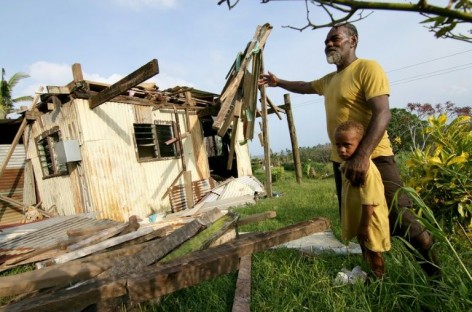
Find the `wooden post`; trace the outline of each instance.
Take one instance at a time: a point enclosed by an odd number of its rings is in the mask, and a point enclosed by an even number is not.
[[[82,81],[84,80],[82,71],[80,63],[75,63],[72,65],[72,69],[73,77],[74,82]]]
[[[300,184],[302,179],[302,171],[299,151],[298,142],[297,138],[296,133],[295,125],[292,112],[291,103],[289,94],[284,94],[285,112],[286,110],[287,119],[292,147],[292,152],[294,161],[296,177],[296,181]]]
[[[27,120],[26,115],[25,115],[19,128],[9,149],[6,154],[2,164],[0,168],[0,176],[2,175],[19,141],[22,136],[27,124]],[[40,93],[41,93],[43,89],[42,85],[38,90],[35,96],[29,109],[30,110],[34,109],[35,105],[36,105],[40,98]]]
[[[270,153],[270,149],[268,129],[267,108],[267,102],[266,91],[265,86],[261,86],[260,90],[261,94],[261,104],[262,128],[264,147],[264,153],[265,173],[266,181],[265,186],[267,195],[270,199],[272,196],[272,183],[271,170]],[[261,51],[261,72],[264,72],[263,51]]]

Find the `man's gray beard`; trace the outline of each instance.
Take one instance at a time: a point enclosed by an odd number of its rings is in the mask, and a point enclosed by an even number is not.
[[[341,55],[340,53],[336,51],[332,51],[326,56],[328,64],[337,64],[339,63],[341,59]]]

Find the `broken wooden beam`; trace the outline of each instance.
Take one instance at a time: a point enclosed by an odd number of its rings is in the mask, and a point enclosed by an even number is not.
[[[157,58],[152,60],[135,71],[117,82],[107,88],[92,96],[89,100],[89,106],[91,110],[98,106],[108,101],[132,88],[159,73]]]
[[[154,263],[160,260],[171,252],[176,248],[191,238],[221,217],[222,213],[217,209],[213,209],[201,217],[190,222],[175,231],[169,235],[157,241],[153,244],[148,245],[146,248],[132,256],[122,259],[112,268],[99,276],[100,279],[114,278],[127,273],[136,271],[136,270]]]
[[[232,308],[232,312],[250,312],[251,279],[251,255],[248,255],[241,258],[240,261],[238,276],[233,304]]]
[[[267,211],[260,213],[251,215],[243,217],[241,217],[238,221],[238,226],[242,226],[247,224],[254,223],[277,217],[276,216],[276,212],[274,211]]]
[[[89,255],[98,251],[104,250],[110,247],[118,245],[122,243],[133,239],[137,237],[143,236],[150,233],[153,229],[149,227],[147,228],[143,228],[135,232],[130,233],[102,241],[99,243],[85,247],[79,249],[59,256],[52,259],[37,263],[36,268],[40,269],[48,266],[60,263],[65,263]]]
[[[46,311],[50,312],[55,311],[65,312],[82,310],[88,306],[108,299],[120,297],[127,294],[133,302],[140,302],[152,299],[198,283],[220,275],[232,272],[239,268],[239,258],[260,251],[318,232],[324,231],[329,228],[329,220],[324,218],[316,218],[314,219],[269,232],[252,234],[228,243],[184,256],[162,265],[152,266],[144,268],[139,272],[129,275],[124,274],[115,279],[107,280],[95,280],[90,283],[76,285],[56,292],[39,294],[34,297],[26,299],[16,303],[0,307],[0,311]]]
[[[88,280],[94,277],[115,265],[120,257],[132,255],[138,252],[154,242],[145,242],[145,243],[128,246],[127,247],[88,256],[81,259],[44,268],[40,270],[30,271],[18,274],[1,277],[0,290],[0,297],[22,294],[40,290],[51,287],[58,287],[71,285],[71,284]]]
[[[247,68],[254,53],[259,53],[259,49],[263,49],[264,46],[272,28],[270,24],[267,23],[262,26],[258,26],[252,40],[248,44],[246,48],[245,53],[242,58],[240,66],[237,70],[236,74],[228,80],[220,97],[219,100],[221,104],[220,110],[212,126],[217,132],[220,137],[223,137],[226,132],[233,115],[235,99],[238,93],[240,94],[243,92],[238,92],[240,85],[244,82],[243,78]],[[258,77],[259,73],[252,73]]]
[[[330,223],[328,219],[322,218],[317,218],[312,220],[306,221],[277,230],[262,233],[258,233],[241,238],[216,247],[210,248],[179,258],[174,261],[165,264],[147,268],[145,271],[134,274],[128,278],[127,282],[130,299],[135,302],[140,302],[160,297],[180,289],[194,285],[214,277],[232,272],[239,268],[239,259],[244,256],[276,246],[317,232],[322,232],[329,228]]]
[[[161,260],[160,263],[168,262],[172,260],[188,254],[193,251],[202,250],[208,247],[215,241],[231,228],[235,228],[239,217],[232,213],[230,213],[223,216],[211,224],[205,229],[187,241],[178,248],[174,250]]]

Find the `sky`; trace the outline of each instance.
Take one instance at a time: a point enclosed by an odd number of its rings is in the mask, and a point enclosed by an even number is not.
[[[72,64],[80,63],[86,80],[114,83],[156,57],[159,64],[159,74],[151,78],[161,90],[180,85],[220,94],[225,84],[225,78],[238,52],[242,52],[254,35],[257,26],[269,23],[273,26],[264,49],[264,67],[282,79],[311,81],[335,70],[334,66],[326,63],[324,52],[324,41],[329,28],[298,31],[283,26],[304,27],[307,23],[305,1],[273,1],[264,5],[258,0],[242,0],[230,11],[226,5],[217,5],[218,0],[42,0],[3,0],[0,12],[0,26],[3,30],[0,51],[0,66],[5,68],[7,79],[18,71],[31,75],[15,87],[13,97],[35,94],[40,86],[54,85],[61,86],[72,81]],[[390,107],[405,108],[408,103],[444,103],[449,100],[459,106],[472,106],[472,44],[450,39],[437,39],[419,22],[425,19],[417,13],[376,11],[356,24],[359,34],[357,57],[377,60],[387,73],[391,84]],[[323,102],[323,98],[317,95],[302,95],[290,93],[299,147],[311,147],[328,142]],[[271,151],[278,152],[292,148],[286,118],[279,120],[274,114],[269,117],[269,138]],[[310,5],[310,19],[315,24],[325,23],[329,17],[320,8]],[[283,95],[288,92],[279,88],[267,88],[267,96],[277,105],[283,104]],[[263,155],[263,150],[256,136],[250,144],[250,153],[254,156]],[[448,2],[437,0],[437,5]]]

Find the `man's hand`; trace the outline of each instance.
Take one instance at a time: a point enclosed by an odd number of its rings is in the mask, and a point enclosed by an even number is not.
[[[269,71],[268,74],[261,74],[258,80],[258,84],[259,86],[263,85],[267,85],[271,87],[277,87],[278,85],[278,78],[273,74]]]
[[[354,154],[346,163],[346,165],[344,173],[346,177],[351,183],[353,186],[358,187],[364,185],[365,181],[366,173],[369,168],[369,157],[365,157],[357,154]]]

